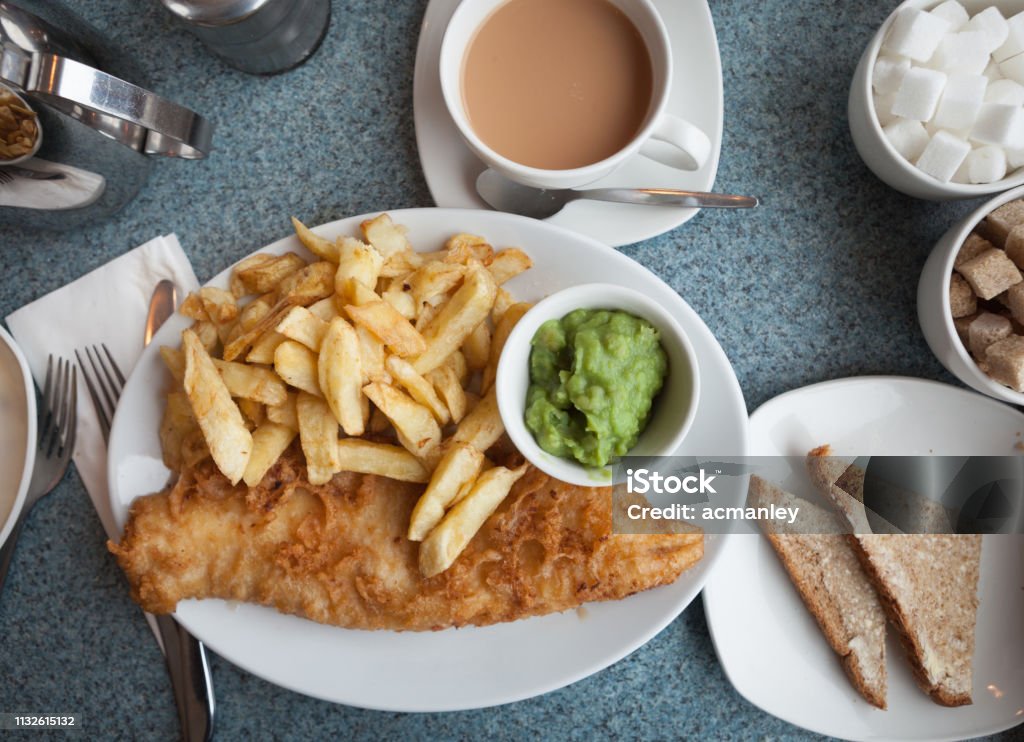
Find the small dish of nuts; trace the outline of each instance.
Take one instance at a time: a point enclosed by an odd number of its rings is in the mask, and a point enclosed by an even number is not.
[[[17,163],[32,157],[40,147],[42,135],[37,116],[29,104],[18,94],[6,86],[0,84],[0,167]]]

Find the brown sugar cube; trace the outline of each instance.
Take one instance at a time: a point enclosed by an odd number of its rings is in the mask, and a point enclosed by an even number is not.
[[[1008,235],[1012,228],[1024,223],[1024,200],[1015,200],[1001,206],[990,213],[983,223],[983,235],[1000,248],[1004,246]]]
[[[1007,255],[1016,266],[1020,267],[1024,267],[1024,225],[1019,225],[1012,228],[1008,234],[1005,245],[1005,250]]]
[[[956,318],[972,314],[977,311],[977,299],[970,286],[962,276],[954,273],[951,278],[949,293],[949,303],[952,316]]]
[[[1002,250],[991,249],[962,264],[957,270],[968,282],[976,295],[980,298],[988,300],[993,298],[1010,287],[1022,281],[1022,277],[1018,269]]]
[[[958,336],[964,346],[969,348],[969,328],[971,323],[979,316],[975,313],[964,317],[954,318],[953,323]]]
[[[957,254],[954,260],[954,269],[958,268],[964,263],[976,257],[987,250],[996,248],[993,244],[979,234],[972,232],[966,239]]]
[[[1017,323],[1024,324],[1024,282],[1013,286],[998,298],[1009,309],[1013,319]]]
[[[987,312],[983,312],[969,325],[968,336],[968,346],[970,351],[975,357],[980,359],[985,358],[985,351],[990,345],[1011,335],[1012,327],[1010,320],[1005,317]]]
[[[1012,335],[989,346],[985,352],[986,373],[998,382],[1007,386],[1019,392],[1024,392],[1024,337]]]

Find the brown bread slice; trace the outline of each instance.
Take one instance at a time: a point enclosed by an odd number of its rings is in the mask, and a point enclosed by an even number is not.
[[[775,521],[761,521],[760,525],[783,564],[806,606],[817,621],[829,644],[839,657],[845,671],[857,691],[871,704],[882,709],[886,708],[887,676],[885,658],[885,615],[874,589],[865,574],[851,544],[841,532],[839,521],[828,512],[779,489],[757,476],[752,476],[750,483],[750,505],[757,507],[800,507],[799,526],[804,533],[785,532],[791,526]]]
[[[919,686],[940,705],[957,706],[971,703],[974,634],[978,602],[977,591],[982,540],[980,535],[920,534],[872,534],[857,528],[858,534],[849,537],[864,568],[874,585],[889,618],[895,626]],[[824,459],[832,454],[826,444],[809,452],[807,460],[808,470],[815,485],[833,500],[844,517],[853,525],[858,513],[849,504],[862,499],[863,472],[846,472],[838,476],[839,459]],[[843,477],[851,479],[860,478],[860,488],[843,484]],[[942,523],[941,519],[929,518],[932,523]]]
[[[980,535],[907,535],[872,534],[848,537],[855,544],[865,570],[872,579],[888,615],[896,627],[919,686],[938,703],[947,706],[958,706],[972,703],[972,667],[975,627],[978,603],[977,591],[982,539]]]
[[[870,511],[864,504],[865,471],[860,467],[851,464],[848,459],[834,456],[829,446],[825,445],[808,452],[806,462],[810,478],[819,491],[828,496],[840,511],[855,533],[953,533],[951,514],[941,504],[917,493],[876,479],[873,484],[875,497],[885,498],[885,512],[895,514],[899,527],[884,519],[879,513]]]

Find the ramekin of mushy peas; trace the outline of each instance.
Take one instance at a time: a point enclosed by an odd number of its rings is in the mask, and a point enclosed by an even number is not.
[[[648,421],[653,401],[661,389],[668,370],[667,356],[660,343],[659,333],[650,322],[620,310],[596,309],[576,309],[562,318],[546,320],[532,337],[529,363],[530,379],[525,412],[525,423],[543,450],[560,457],[573,458],[586,466],[603,467],[626,454],[634,445]]]
[[[549,475],[570,483],[595,486],[611,482],[613,463],[626,455],[647,456],[673,455],[678,450],[695,417],[699,396],[698,364],[691,343],[677,321],[666,310],[641,292],[610,284],[585,284],[551,294],[525,314],[508,337],[500,358],[495,385],[501,418],[513,443],[529,461]]]

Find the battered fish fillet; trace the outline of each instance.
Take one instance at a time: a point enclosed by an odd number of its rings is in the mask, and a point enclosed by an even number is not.
[[[152,613],[172,612],[180,599],[217,598],[261,604],[327,624],[360,629],[432,630],[455,626],[484,625],[570,609],[588,601],[612,600],[672,582],[703,556],[703,534],[682,523],[660,535],[613,535],[611,489],[568,486],[531,468],[448,571],[429,579],[418,570],[418,545],[405,538],[411,511],[423,487],[374,476],[342,473],[325,486],[309,486],[301,456],[295,449],[282,457],[257,488],[233,487],[209,462],[182,473],[176,485],[166,491],[134,501],[121,544],[108,544],[130,580],[133,598]]]

